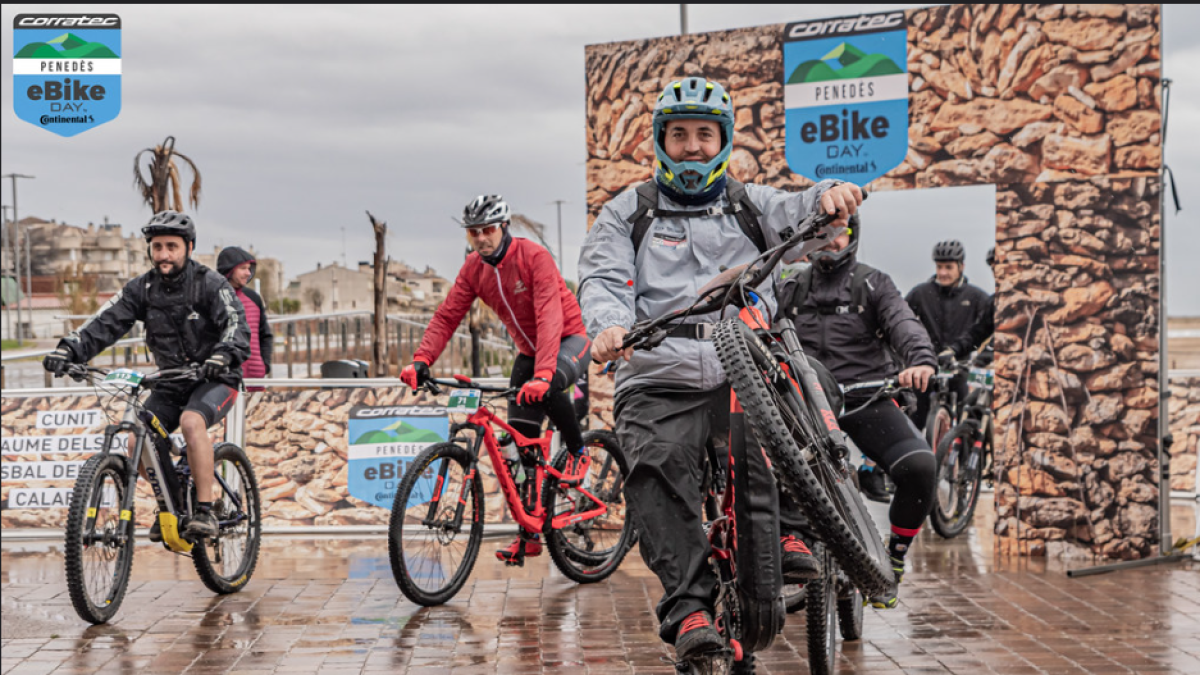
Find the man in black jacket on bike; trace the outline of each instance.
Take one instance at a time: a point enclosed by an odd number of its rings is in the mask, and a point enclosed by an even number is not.
[[[98,313],[58,343],[56,350],[44,359],[44,369],[61,377],[72,364],[85,364],[128,332],[137,320],[144,322],[147,346],[160,370],[200,363],[203,381],[165,384],[155,389],[145,404],[169,432],[181,427],[187,446],[187,455],[199,497],[196,512],[184,531],[195,538],[216,536],[219,527],[211,511],[214,463],[213,448],[207,429],[225,417],[235,401],[242,377],[238,366],[250,355],[249,332],[243,307],[223,276],[189,258],[195,244],[195,225],[189,216],[172,211],[158,212],[142,230],[154,268],[129,282]],[[157,523],[151,529],[151,539],[156,541]]]
[[[860,216],[850,219],[850,228],[822,250],[811,255],[812,265],[787,278],[780,291],[780,314],[792,320],[806,354],[823,364],[842,387],[896,377],[901,385],[922,392],[935,372],[936,359],[929,337],[887,274],[855,260],[861,233]],[[892,532],[888,547],[897,584],[902,576],[908,549],[933,505],[936,464],[932,451],[923,436],[891,399],[881,399],[856,412],[874,393],[874,389],[850,390],[845,397],[845,410],[856,411],[839,419],[839,424],[865,455],[883,467],[897,485],[889,514]],[[877,608],[892,608],[898,603],[894,587],[890,593],[869,599]],[[781,495],[781,509],[797,509],[787,494]]]
[[[940,360],[953,360],[953,345],[975,325],[985,311],[991,312],[990,296],[983,290],[969,283],[963,272],[966,251],[959,240],[947,240],[935,244],[932,256],[936,266],[936,273],[930,280],[914,287],[905,298],[914,313],[926,329]],[[912,414],[913,422],[923,430],[929,413],[930,397],[928,391],[918,395],[918,401]],[[958,394],[958,400],[963,400],[967,393],[966,379],[960,376],[951,380],[951,386]]]

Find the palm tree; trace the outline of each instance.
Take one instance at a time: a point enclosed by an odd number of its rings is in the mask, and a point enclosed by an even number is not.
[[[525,231],[533,235],[552,256],[553,258],[558,259],[554,251],[544,238],[546,226],[521,214],[512,214],[511,219],[511,224],[514,228]]]
[[[201,176],[194,162],[187,156],[174,150],[175,138],[168,135],[163,144],[140,151],[135,155],[134,172],[134,183],[141,193],[144,203],[152,208],[154,214],[166,210],[184,211],[184,202],[181,195],[182,179],[175,158],[183,160],[191,170],[193,177],[189,192],[189,202],[193,208],[198,207],[201,187]],[[140,165],[141,157],[147,153],[152,153],[147,166],[149,173],[149,180],[143,177]]]

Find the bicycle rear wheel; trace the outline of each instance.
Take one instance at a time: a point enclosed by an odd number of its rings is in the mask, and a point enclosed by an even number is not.
[[[838,570],[835,562],[827,547],[819,542],[813,542],[812,553],[822,561],[823,575],[807,583],[806,615],[807,619],[806,623],[809,670],[812,675],[828,675],[833,672],[836,655],[838,624]]]
[[[465,584],[475,564],[483,534],[484,507],[482,481],[474,466],[473,457],[466,449],[453,442],[443,442],[427,447],[410,465],[396,492],[389,522],[388,539],[389,560],[394,578],[404,595],[412,601],[423,606],[440,605],[452,598]]]
[[[90,623],[99,624],[107,622],[119,609],[127,589],[135,543],[132,531],[132,504],[129,512],[122,514],[121,505],[125,500],[129,473],[127,459],[122,455],[101,454],[90,457],[82,468],[74,486],[66,524],[65,561],[67,585],[72,604],[79,616]]]
[[[228,594],[241,590],[249,580],[257,564],[261,535],[261,508],[256,478],[250,461],[242,449],[233,443],[218,443],[214,449],[214,471],[220,496],[212,503],[212,512],[219,524],[217,536],[208,538],[194,546],[191,553],[194,566],[204,585],[216,594]]]
[[[976,429],[972,422],[962,422],[945,435],[937,448],[937,466],[935,503],[930,515],[930,521],[935,531],[944,538],[952,538],[960,534],[972,521],[980,491],[982,451],[975,447]]]
[[[784,487],[794,495],[815,530],[855,585],[870,594],[884,590],[894,577],[880,534],[854,486],[852,476],[843,463],[840,467],[809,437],[801,417],[810,421],[808,428],[815,428],[807,407],[798,402],[793,384],[784,374],[775,359],[749,327],[736,319],[719,323],[714,338],[719,358],[758,439],[770,455],[773,466]],[[801,447],[810,450],[811,459],[805,460]]]
[[[623,486],[627,468],[626,460],[613,432],[597,430],[584,433],[584,446],[591,461],[587,475],[580,486],[565,486],[555,477],[547,476],[543,488],[542,499],[546,514],[543,534],[552,560],[563,574],[577,583],[593,583],[608,578],[619,566],[629,549],[633,530],[632,521],[626,517]],[[582,489],[599,499],[606,509],[600,515],[571,522],[559,530],[553,527],[554,518],[573,513],[584,513],[600,508]],[[570,452],[564,449],[552,461],[553,468],[564,471]]]

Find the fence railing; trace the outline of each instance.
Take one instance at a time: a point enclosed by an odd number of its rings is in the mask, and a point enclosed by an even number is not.
[[[328,361],[350,359],[371,363],[370,374],[375,373],[372,355],[373,312],[352,310],[325,314],[273,316],[267,319],[275,334],[272,359],[275,369],[284,371],[288,379],[320,377],[320,364]],[[453,336],[434,368],[435,374],[472,373],[473,352],[478,351],[479,376],[500,376],[509,373],[516,350],[508,336],[473,338],[469,331],[460,329]],[[389,314],[386,321],[385,351],[388,375],[395,375],[410,361],[425,333],[431,315]],[[134,367],[152,362],[143,337],[121,339],[102,355],[93,359],[93,364],[115,367]],[[40,358],[52,352],[52,349],[7,351],[0,356],[0,388],[7,388],[5,366],[15,361]],[[54,387],[54,380],[49,373],[44,373],[43,386]],[[89,317],[62,316],[54,318],[73,319]]]

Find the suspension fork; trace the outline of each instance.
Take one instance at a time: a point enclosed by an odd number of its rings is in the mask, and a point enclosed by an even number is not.
[[[451,527],[456,531],[461,527],[463,513],[466,505],[465,498],[465,493],[474,477],[477,468],[479,451],[483,441],[483,433],[476,425],[466,424],[456,424],[452,426],[450,435],[451,441],[462,441],[458,434],[463,430],[472,429],[476,432],[471,444],[470,452],[471,458],[469,469],[464,475],[463,490],[464,494],[460,494]],[[427,527],[433,527],[436,523],[435,516],[439,506],[451,462],[451,458],[443,458],[438,469],[434,494],[429,503],[426,516],[421,523]]]
[[[823,423],[824,429],[815,429],[814,437],[822,441],[821,445],[829,451],[835,459],[841,460],[849,456],[849,447],[845,435],[837,421],[837,412],[833,410],[815,371],[808,363],[802,346],[796,334],[794,325],[790,319],[783,318],[779,322],[785,353],[785,357],[794,379],[800,388],[803,399],[800,404],[808,406],[810,414]]]

